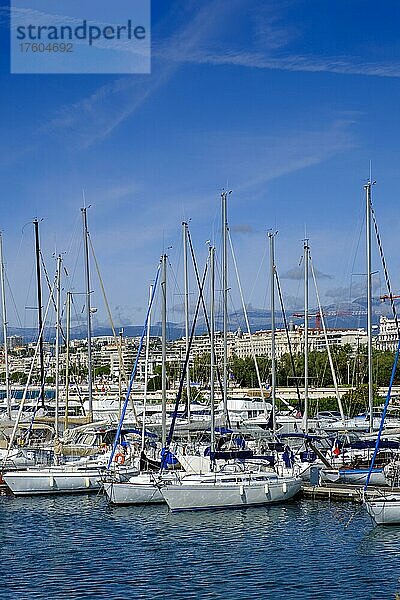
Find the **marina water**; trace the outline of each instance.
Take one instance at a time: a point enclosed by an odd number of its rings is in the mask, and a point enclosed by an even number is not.
[[[326,600],[361,598],[366,599],[394,599],[399,589],[399,553],[400,527],[374,527],[359,505],[305,501],[261,508],[170,514],[165,506],[143,507],[109,507],[103,496],[81,496],[22,498],[0,496],[0,506],[2,565],[0,579],[0,598],[15,599],[147,599],[256,599],[260,598]]]

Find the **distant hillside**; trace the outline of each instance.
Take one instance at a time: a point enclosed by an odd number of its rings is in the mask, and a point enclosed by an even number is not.
[[[360,297],[351,302],[344,302],[339,305],[326,305],[323,309],[327,328],[365,328],[367,323],[366,306],[366,298]],[[250,325],[252,331],[271,329],[271,316],[270,311],[262,309],[252,308],[247,311]],[[390,303],[373,300],[373,324],[379,325],[379,317],[383,315],[390,318],[392,315]],[[37,330],[33,328],[25,328],[9,327],[9,335],[20,335],[25,342],[33,342],[37,336]],[[246,331],[246,324],[243,311],[238,311],[229,315],[229,329],[233,331],[239,328]],[[169,322],[167,326],[168,338],[174,340],[184,335],[184,324]],[[143,325],[128,325],[122,327],[124,336],[136,337],[142,334]],[[111,327],[97,326],[93,328],[93,336],[107,336],[112,335]],[[81,327],[71,329],[71,339],[85,339],[86,331]],[[304,317],[295,317],[292,312],[287,312],[287,321],[300,326],[304,321]],[[204,318],[200,316],[196,329],[197,334],[205,333],[207,329]],[[310,328],[315,327],[315,316],[319,310],[315,308],[310,308]],[[281,311],[276,311],[276,327],[283,327],[284,323]],[[152,335],[161,335],[161,323],[154,323],[152,327]],[[222,315],[216,315],[216,330],[222,330],[223,326]],[[46,335],[46,339],[51,340],[53,335],[50,331]]]

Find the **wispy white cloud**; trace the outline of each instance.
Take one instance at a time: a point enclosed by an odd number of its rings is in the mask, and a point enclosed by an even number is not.
[[[285,130],[274,135],[264,135],[238,131],[223,131],[207,132],[207,148],[192,134],[198,156],[194,153],[194,158],[206,171],[210,177],[223,173],[227,175],[236,192],[240,193],[264,186],[264,184],[277,178],[320,163],[336,155],[357,147],[357,141],[351,129],[355,119],[339,118],[330,122],[326,122],[323,128],[311,130],[306,128]]]
[[[199,50],[185,56],[181,53],[180,60],[191,63],[221,65],[233,65],[250,68],[308,72],[328,72],[340,74],[377,76],[382,77],[400,77],[400,67],[398,63],[389,64],[369,62],[357,57],[321,57],[309,55],[282,55],[274,56],[258,51],[232,50],[220,48],[220,51],[204,50]]]
[[[170,60],[164,54],[166,46],[171,47],[179,47],[183,55],[190,55],[201,41],[212,34],[223,15],[229,8],[228,4],[222,0],[216,0],[212,2],[208,0],[202,3],[201,7],[189,20],[189,24],[183,25],[174,35],[169,37],[165,45],[154,43],[152,75],[122,77],[100,87],[87,97],[71,105],[63,106],[42,128],[44,132],[70,134],[76,144],[82,148],[86,148],[106,138],[122,123],[131,116],[162,86],[168,82],[179,68],[181,62]],[[239,0],[233,0],[231,6],[235,5]],[[153,32],[153,38],[157,38],[156,32]]]
[[[254,47],[267,49],[270,51],[281,49],[300,37],[301,33],[297,25],[291,24],[283,18],[284,12],[288,9],[289,3],[284,0],[279,1],[279,10],[273,3],[257,2],[250,6],[247,3],[246,7],[249,13],[254,43]]]
[[[301,281],[304,276],[304,269],[299,266],[290,269],[281,275],[281,278],[296,281]],[[334,279],[331,275],[323,273],[317,269],[314,269],[315,275],[317,279]]]
[[[325,291],[325,296],[332,302],[337,302],[352,301],[357,298],[366,296],[366,281],[358,282],[351,280],[349,285],[330,288]],[[373,294],[378,295],[381,288],[380,281],[375,278],[372,282],[372,286]]]
[[[142,189],[141,184],[136,182],[128,182],[116,183],[105,181],[99,186],[98,182],[93,183],[85,193],[86,200],[95,206],[96,215],[104,216],[108,213],[122,208],[124,205],[132,203],[136,200]]]
[[[121,78],[100,87],[89,96],[73,104],[61,107],[54,117],[42,126],[42,132],[56,134],[60,132],[70,137],[78,147],[86,148],[106,138],[123,122],[136,111],[155,90],[168,80],[172,71],[172,66],[168,69],[162,70],[159,74],[150,78],[146,75],[133,78]]]
[[[237,2],[231,6],[228,14],[220,26],[218,36],[206,39],[200,39],[196,45],[188,49],[176,39],[172,45],[166,40],[155,52],[170,60],[184,63],[218,65],[229,65],[248,68],[302,72],[328,72],[340,74],[386,77],[400,77],[400,66],[398,61],[387,62],[368,60],[364,57],[350,54],[339,56],[315,53],[303,54],[290,49],[293,42],[298,41],[303,35],[299,25],[295,25],[285,15],[290,13],[290,2],[283,1],[278,4],[255,0],[250,4],[246,2]],[[247,40],[239,42],[237,36],[232,35],[239,12],[243,25],[239,41],[243,36],[243,31],[248,30],[249,36]]]
[[[288,25],[282,15],[287,3],[282,3],[278,6],[257,2],[250,6],[242,0],[206,0],[198,9],[196,4],[175,2],[165,20],[154,29],[152,37],[153,73],[149,75],[122,77],[100,87],[88,96],[70,105],[62,106],[42,127],[43,132],[63,135],[74,147],[87,148],[107,138],[123,123],[134,115],[160,88],[168,83],[183,64],[231,65],[243,68],[308,72],[327,72],[350,75],[365,75],[383,77],[400,77],[400,67],[398,63],[385,63],[369,61],[356,56],[332,56],[304,55],[290,51],[290,43],[302,35],[296,26]],[[238,16],[246,18],[246,26],[249,30],[249,39],[240,45],[230,31],[237,24]],[[315,163],[315,157],[298,158],[297,168]]]

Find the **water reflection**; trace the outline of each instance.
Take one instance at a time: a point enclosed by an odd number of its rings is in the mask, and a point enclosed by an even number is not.
[[[359,553],[363,555],[372,554],[392,554],[397,557],[399,556],[400,526],[375,526],[370,519],[370,527],[362,539],[359,546]]]
[[[120,599],[126,597],[137,599],[224,599],[254,600],[262,598],[320,600],[335,600],[339,597],[393,598],[397,589],[398,546],[400,528],[373,528],[366,514],[355,505],[302,501],[273,506],[225,511],[211,511],[171,514],[165,505],[138,507],[110,507],[103,496],[84,496],[25,498],[0,497],[2,564],[0,583],[5,597],[18,598]],[[385,571],[384,579],[375,575]]]

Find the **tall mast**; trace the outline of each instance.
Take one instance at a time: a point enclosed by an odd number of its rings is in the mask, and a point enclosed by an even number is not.
[[[36,266],[37,286],[38,321],[39,339],[40,374],[40,396],[43,409],[45,405],[45,373],[44,358],[43,335],[42,299],[41,276],[40,246],[39,233],[39,223],[38,219],[34,219],[35,247]]]
[[[274,437],[276,432],[276,360],[275,337],[275,266],[274,243],[274,238],[276,234],[273,230],[268,233],[270,244],[270,291],[271,295],[270,298],[271,320],[271,389],[272,411],[273,431]]]
[[[148,376],[148,372],[150,344],[151,317],[151,302],[153,294],[153,285],[150,285],[149,292],[149,309],[147,325],[146,338],[145,366],[144,389],[143,407],[142,420],[142,430],[141,451],[143,454],[145,447],[145,430],[146,418],[147,398]]]
[[[6,299],[5,294],[5,269],[3,251],[3,239],[1,231],[0,233],[0,270],[1,288],[2,306],[3,328],[4,359],[5,361],[5,373],[7,412],[7,416],[11,421],[11,403],[10,386],[9,369],[8,352],[7,329]]]
[[[69,399],[69,371],[70,349],[70,327],[71,307],[71,303],[72,293],[68,290],[66,301],[66,360],[65,383],[65,412],[64,429],[66,430],[69,424],[68,421]]]
[[[308,341],[309,317],[309,295],[308,272],[309,252],[308,239],[304,239],[304,244],[304,431],[308,434],[308,356],[309,348]]]
[[[368,394],[369,416],[369,431],[372,432],[373,428],[373,387],[372,364],[372,276],[371,253],[371,181],[370,179],[364,187],[365,191],[366,209],[366,249],[367,271],[367,326],[368,348]]]
[[[91,300],[89,260],[88,241],[87,212],[87,208],[81,208],[83,221],[83,232],[84,254],[86,288],[86,305],[87,327],[87,339],[88,361],[88,390],[89,412],[89,419],[91,423],[93,420],[93,405],[92,382],[92,369],[91,340],[92,336],[91,317]]]
[[[222,275],[223,279],[223,410],[226,423],[228,420],[228,384],[227,361],[227,340],[228,318],[228,276],[227,243],[228,222],[227,221],[227,192],[223,191],[221,195],[222,205],[222,221],[223,243],[223,271]]]
[[[182,223],[183,231],[183,248],[184,270],[184,297],[185,319],[185,331],[186,351],[186,355],[188,354],[189,344],[189,302],[188,279],[188,259],[187,255],[188,235],[188,224],[184,222]],[[186,379],[187,405],[187,411],[188,423],[190,423],[191,416],[190,411],[191,394],[190,393],[190,374],[189,361],[187,362]]]
[[[211,347],[210,358],[210,396],[211,418],[211,456],[213,456],[215,452],[215,400],[214,398],[215,394],[214,390],[215,368],[215,347],[214,349],[215,341],[215,248],[210,245],[210,278],[211,282],[210,299],[210,343]],[[211,459],[211,469],[214,469],[214,461]]]
[[[164,449],[166,445],[166,390],[167,386],[166,369],[166,322],[167,300],[166,294],[167,264],[167,255],[162,255],[162,278],[161,282],[162,302],[162,448]]]
[[[122,393],[122,377],[123,363],[122,356],[123,334],[123,329],[120,329],[119,334],[118,342],[119,346],[119,355],[118,386],[119,408],[118,415],[119,420],[121,416],[122,404],[123,400]]]
[[[56,294],[56,336],[55,351],[56,355],[55,392],[55,433],[56,439],[58,438],[59,430],[59,373],[60,343],[60,315],[61,301],[60,303],[61,295],[61,267],[62,259],[60,253],[57,258]]]

